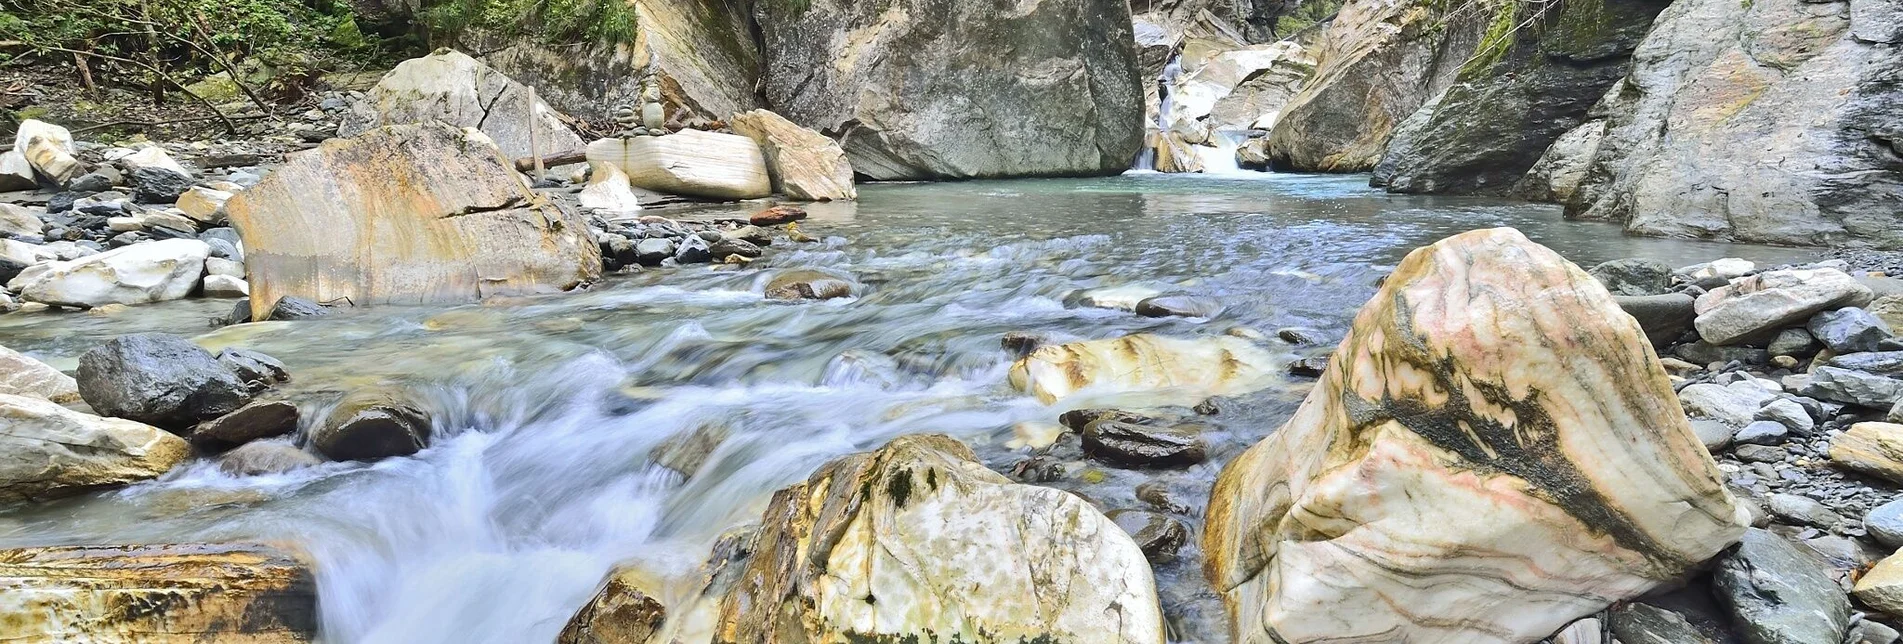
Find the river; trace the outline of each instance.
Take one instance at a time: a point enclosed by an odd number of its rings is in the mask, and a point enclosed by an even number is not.
[[[437,414],[437,440],[418,456],[367,464],[330,464],[285,475],[233,479],[201,460],[148,484],[38,506],[0,509],[0,547],[55,544],[259,540],[294,544],[316,564],[326,642],[549,642],[614,563],[628,560],[666,580],[663,601],[683,600],[714,537],[757,516],[771,491],[801,479],[832,456],[871,448],[905,433],[943,432],[969,442],[992,468],[1006,471],[1025,456],[1006,446],[1018,421],[1053,421],[1058,412],[1004,385],[1010,357],[998,345],[1005,332],[1033,331],[1053,340],[1111,337],[1140,331],[1187,336],[1302,325],[1337,339],[1388,268],[1415,246],[1476,227],[1513,226],[1583,265],[1633,255],[1683,265],[1731,255],[1778,263],[1809,257],[1806,251],[1624,236],[1611,224],[1562,221],[1556,207],[1482,199],[1389,195],[1367,187],[1365,176],[1254,174],[1221,177],[1133,174],[1111,179],[864,185],[858,203],[817,205],[802,228],[823,242],[770,250],[768,259],[740,270],[665,269],[613,276],[587,292],[446,308],[387,307],[345,312],[321,320],[211,328],[230,302],[193,300],[137,307],[117,314],[45,313],[0,316],[0,343],[71,370],[79,353],[109,337],[142,330],[198,335],[210,346],[244,345],[279,357],[295,376],[285,390],[305,403],[307,421],[335,391],[391,386],[411,391]],[[1262,393],[1224,404],[1209,463],[1179,472],[1136,472],[1097,466],[1052,485],[1078,492],[1105,509],[1135,507],[1134,485],[1161,476],[1194,498],[1226,460],[1288,417],[1308,383],[1290,378]],[[1223,642],[1221,607],[1201,581],[1194,546],[1156,570],[1174,641]],[[1221,298],[1229,309],[1213,320],[1151,319],[1073,304],[1082,288],[1142,284]],[[760,294],[772,268],[819,265],[851,272],[867,286],[857,299],[795,304],[765,301]],[[729,434],[690,480],[650,461],[649,451],[669,437],[706,428]],[[1277,345],[1288,358],[1327,351]],[[1195,526],[1201,500],[1181,517]],[[694,214],[746,211],[728,206]]]

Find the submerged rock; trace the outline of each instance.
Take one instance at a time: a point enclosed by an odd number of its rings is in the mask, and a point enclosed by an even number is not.
[[[287,554],[266,546],[242,544],[169,544],[125,546],[73,546],[0,550],[0,588],[4,588],[10,619],[0,621],[0,641],[185,643],[194,642],[311,642],[318,632],[317,587],[309,568]]]
[[[0,431],[0,502],[48,499],[128,484],[159,477],[190,456],[190,447],[183,439],[139,422],[81,414],[41,398],[0,393],[0,417],[5,419],[4,431]],[[0,633],[8,622],[0,619]]]
[[[659,630],[667,615],[665,607],[641,588],[646,579],[637,569],[623,568],[612,572],[600,590],[569,620],[556,640],[557,644],[644,644]]]
[[[182,433],[199,423],[235,411],[250,400],[252,393],[241,379],[208,352],[185,338],[164,334],[148,333],[121,336],[81,354],[76,376],[79,392],[89,405],[102,414],[139,421]]]
[[[1618,311],[1608,292],[1575,266],[1509,228],[1460,234],[1408,254],[1359,314],[1321,381],[1289,422],[1225,466],[1211,494],[1204,541],[1209,581],[1223,594],[1239,642],[1352,640],[1395,641],[1524,642],[1542,638],[1574,620],[1678,578],[1737,541],[1744,515],[1719,481],[1719,472],[1691,430],[1638,326]]]
[[[1178,551],[1187,543],[1189,530],[1182,522],[1162,514],[1140,510],[1112,510],[1106,515],[1119,527],[1128,532],[1148,559],[1155,563],[1165,563],[1175,560]]]
[[[251,476],[281,474],[323,463],[318,458],[285,442],[275,441],[252,441],[239,446],[218,457],[218,466],[221,471],[236,476]]]
[[[1097,420],[1086,425],[1082,433],[1084,452],[1092,457],[1122,465],[1137,467],[1179,467],[1200,463],[1206,458],[1207,446],[1200,436],[1202,427],[1193,424],[1173,425],[1157,425],[1106,420]]]
[[[857,289],[856,284],[849,278],[833,272],[814,269],[790,269],[774,275],[764,288],[765,298],[777,300],[825,300],[852,296]]]
[[[411,455],[428,446],[432,436],[432,422],[429,414],[416,405],[387,392],[375,391],[359,391],[348,396],[330,411],[323,423],[312,431],[309,442],[321,454],[335,461],[372,461],[390,457]]]
[[[757,547],[736,585],[720,602],[715,642],[779,644],[819,641],[954,641],[1003,644],[1024,641],[1163,644],[1164,626],[1151,573],[1142,551],[1122,529],[1077,496],[1050,488],[1017,484],[983,467],[965,445],[942,435],[901,436],[877,451],[846,456],[827,464],[803,483],[778,491],[764,515]]]
[[[1145,334],[1044,346],[1014,364],[1008,375],[1011,385],[1048,403],[1085,391],[1095,394],[1135,393],[1139,394],[1180,395],[1197,402],[1210,396],[1243,394],[1263,388],[1272,381],[1275,359],[1249,340],[1227,336],[1187,339]]]
[[[1222,313],[1225,309],[1224,305],[1216,298],[1193,296],[1161,296],[1148,298],[1138,302],[1135,311],[1138,315],[1149,317],[1168,317],[1172,316],[1202,318],[1212,318]]]

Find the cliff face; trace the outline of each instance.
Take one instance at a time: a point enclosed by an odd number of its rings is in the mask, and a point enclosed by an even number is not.
[[[1796,0],[1680,0],[1665,11],[1635,52],[1631,75],[1605,101],[1605,134],[1566,210],[1573,217],[1623,222],[1629,231],[1647,235],[1697,237],[1784,244],[1850,244],[1903,249],[1903,91],[1903,5],[1890,0],[1809,3]]]

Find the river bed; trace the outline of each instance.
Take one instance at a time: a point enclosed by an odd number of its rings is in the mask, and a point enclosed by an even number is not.
[[[1149,332],[1183,336],[1300,326],[1337,340],[1387,269],[1414,247],[1475,227],[1513,226],[1584,266],[1620,257],[1647,257],[1679,266],[1731,255],[1775,264],[1813,257],[1811,251],[1623,236],[1614,224],[1562,221],[1558,207],[1482,199],[1390,195],[1367,187],[1365,177],[1249,173],[1235,176],[1126,175],[1114,179],[863,185],[857,204],[816,204],[801,228],[822,242],[769,250],[768,258],[742,269],[677,268],[613,276],[586,292],[453,307],[385,307],[343,312],[319,320],[212,328],[231,302],[192,299],[117,312],[0,315],[0,342],[69,371],[84,350],[118,334],[152,330],[198,336],[209,346],[243,345],[283,359],[295,376],[286,390],[299,400],[322,401],[358,387],[406,388],[436,412],[438,437],[418,456],[367,464],[334,463],[285,475],[233,478],[200,460],[149,484],[42,505],[0,510],[0,547],[61,544],[260,540],[293,544],[316,564],[325,642],[549,642],[616,561],[632,561],[666,581],[660,597],[671,605],[692,594],[695,573],[717,535],[756,518],[773,490],[802,479],[826,460],[910,433],[942,432],[969,442],[994,470],[1007,471],[1026,455],[1007,446],[1020,421],[1050,422],[1083,399],[1047,406],[1004,385],[1011,357],[999,347],[1004,333],[1029,330],[1055,342]],[[1309,382],[1291,377],[1263,392],[1223,404],[1208,463],[1172,473],[1090,466],[1049,484],[1077,492],[1105,509],[1140,508],[1134,485],[1162,476],[1193,499],[1226,460],[1279,425],[1300,401]],[[1201,579],[1194,545],[1156,570],[1174,642],[1224,642],[1221,608]],[[1214,320],[1152,319],[1074,304],[1081,289],[1136,284],[1217,297],[1228,309]],[[812,303],[771,302],[760,294],[773,269],[820,265],[852,273],[867,286],[858,298]],[[707,428],[729,435],[690,479],[650,461],[649,452],[666,439]],[[755,205],[700,209],[692,215],[743,215]],[[1327,351],[1277,344],[1272,349],[1288,359]],[[1177,516],[1197,527],[1202,500]]]

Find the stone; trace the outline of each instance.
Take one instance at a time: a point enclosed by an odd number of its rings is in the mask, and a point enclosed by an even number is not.
[[[764,152],[773,189],[794,199],[814,201],[853,200],[857,196],[852,165],[837,142],[813,130],[802,127],[771,111],[762,109],[735,114],[727,121],[736,133],[753,139]]]
[[[45,264],[44,269],[30,275],[22,273],[18,287],[24,299],[51,305],[88,308],[112,304],[134,305],[184,298],[197,288],[210,249],[204,242],[188,239],[168,239],[123,247],[66,261],[57,261]]]
[[[1138,397],[1177,400],[1189,405],[1212,396],[1238,395],[1262,389],[1272,382],[1277,360],[1251,341],[1233,337],[1178,338],[1149,334],[1136,334],[1122,337],[1043,346],[1015,363],[1007,374],[1011,386],[1033,395],[1048,404],[1082,392],[1094,395],[1134,395]]]
[[[642,209],[638,197],[634,194],[628,175],[617,166],[607,163],[590,163],[591,173],[588,185],[577,194],[577,199],[583,208],[605,211],[614,215],[625,215],[638,212]]]
[[[223,275],[242,279],[244,272],[243,263],[227,259],[215,257],[208,257],[205,266],[207,275]]]
[[[198,424],[192,431],[189,437],[193,444],[208,451],[222,451],[259,439],[285,435],[295,432],[298,426],[299,411],[296,405],[283,401],[260,401],[249,404],[223,416]]]
[[[1903,425],[1878,422],[1864,422],[1854,424],[1846,431],[1830,440],[1828,455],[1833,465],[1895,483],[1903,484]]]
[[[0,417],[6,418],[6,431],[0,433],[0,501],[38,501],[130,484],[159,477],[188,458],[192,450],[184,440],[152,426],[132,421],[84,414],[39,397],[0,394]],[[0,622],[1,633],[10,622]]]
[[[1832,356],[1822,361],[1828,366],[1849,370],[1888,376],[1903,376],[1903,351],[1879,351]]]
[[[1733,442],[1740,444],[1771,445],[1779,445],[1784,443],[1789,433],[1788,427],[1778,422],[1761,420],[1748,423],[1733,436]]]
[[[179,234],[172,236],[178,238],[194,238],[197,232],[197,223],[186,216],[164,211],[146,212],[140,219],[141,226],[147,231],[159,236],[169,231],[174,231]]]
[[[213,298],[240,298],[249,296],[249,285],[244,279],[223,275],[208,275],[203,280],[202,289],[204,297]]]
[[[1769,644],[1787,642],[1839,642],[1848,625],[1851,607],[1847,596],[1817,560],[1774,533],[1754,528],[1746,531],[1738,548],[1720,559],[1712,575],[1714,591],[1720,605],[1727,609],[1746,642]]]
[[[671,240],[664,238],[646,238],[635,243],[635,253],[638,263],[644,266],[658,266],[664,261],[675,256],[676,244]]]
[[[1174,561],[1178,552],[1188,540],[1188,528],[1181,522],[1168,516],[1149,511],[1124,509],[1112,511],[1106,514],[1116,525],[1128,533],[1151,562],[1160,564]]]
[[[275,358],[257,351],[233,347],[222,349],[218,356],[219,363],[231,370],[234,374],[252,390],[261,390],[270,386],[290,381],[290,375],[284,364]]]
[[[854,296],[858,286],[847,276],[833,272],[815,269],[789,269],[775,274],[764,288],[765,298],[777,300],[824,300]]]
[[[0,345],[0,394],[35,397],[62,404],[81,401],[75,379],[36,359]]]
[[[749,216],[749,224],[755,226],[776,226],[806,219],[808,215],[804,210],[796,207],[784,205],[776,205]]]
[[[663,136],[600,139],[587,145],[587,160],[591,163],[614,165],[626,173],[633,187],[664,193],[720,200],[754,199],[771,196],[772,188],[763,150],[752,140],[743,136],[695,130],[684,130]]]
[[[191,187],[193,180],[190,176],[160,167],[140,167],[129,172],[129,180],[132,186],[134,199],[137,203],[148,204],[169,204],[174,202]]]
[[[60,126],[33,119],[27,119],[20,122],[17,130],[13,149],[21,153],[34,170],[54,183],[63,185],[85,173],[85,167],[75,156],[76,152],[71,134],[68,130]]]
[[[0,192],[31,190],[38,187],[35,169],[20,150],[16,149],[0,153]]]
[[[1767,350],[1771,356],[1807,358],[1817,352],[1821,346],[1809,332],[1802,328],[1788,328],[1779,332],[1769,344]]]
[[[1811,317],[1807,327],[1810,334],[1833,352],[1841,354],[1876,351],[1881,341],[1893,337],[1893,333],[1881,320],[1863,308],[1846,307],[1832,311],[1822,311]]]
[[[1740,460],[1749,463],[1781,463],[1790,455],[1783,447],[1749,444],[1736,446],[1733,451],[1734,455]]]
[[[1722,365],[1736,361],[1745,364],[1764,364],[1769,362],[1770,356],[1766,350],[1751,347],[1729,346],[1718,346],[1702,341],[1678,345],[1672,349],[1679,357],[1696,364],[1707,365],[1715,363]]]
[[[557,638],[557,644],[644,644],[659,631],[667,615],[665,607],[641,588],[650,581],[637,569],[630,567],[616,569],[593,596],[567,623]]]
[[[36,240],[42,237],[45,226],[40,216],[43,212],[37,212],[24,207],[12,204],[0,204],[0,238],[11,237]]]
[[[98,413],[146,423],[181,433],[201,422],[229,413],[249,402],[252,393],[238,377],[211,354],[183,337],[156,333],[123,335],[81,354],[75,380],[82,398]]]
[[[319,625],[318,589],[310,568],[287,553],[268,546],[249,544],[161,544],[120,546],[67,546],[0,550],[0,595],[7,597],[10,619],[0,623],[0,640],[25,642],[282,643],[315,641]]]
[[[674,258],[679,264],[687,264],[706,263],[713,259],[712,249],[710,243],[704,239],[697,236],[690,236],[682,239],[675,249]]]
[[[824,465],[804,482],[778,491],[763,515],[757,546],[732,588],[721,598],[714,629],[717,641],[780,644],[803,642],[1089,642],[1109,644],[1163,644],[1164,626],[1150,567],[1139,547],[1126,532],[1079,497],[1051,488],[1018,484],[983,467],[965,445],[943,435],[905,435],[872,452],[849,455]]]
[[[1747,382],[1737,382],[1725,386],[1703,383],[1686,386],[1678,392],[1678,398],[1686,413],[1692,416],[1717,419],[1739,427],[1745,426],[1753,421],[1758,410],[1767,402],[1773,398],[1774,394],[1755,384]]]
[[[1104,420],[1088,423],[1082,433],[1084,453],[1094,458],[1116,464],[1134,467],[1181,467],[1199,463],[1206,459],[1207,446],[1200,436],[1201,428],[1194,425],[1160,426]]]
[[[306,299],[294,296],[285,296],[278,299],[270,308],[268,314],[261,318],[262,320],[285,321],[312,319],[327,316],[330,312],[328,308]]]
[[[1805,396],[1867,407],[1873,409],[1887,410],[1903,399],[1903,379],[1894,378],[1830,366],[1815,367],[1810,374],[1810,381],[1798,392]]]
[[[882,5],[846,0],[816,0],[806,3],[760,3],[753,8],[765,64],[762,93],[775,113],[839,140],[855,172],[877,180],[969,179],[1038,176],[1111,176],[1128,170],[1142,145],[1144,80],[1139,75],[1131,14],[1127,3],[1113,0],[1045,0],[1003,12],[975,4],[926,5],[910,0],[902,4]],[[1013,106],[1009,111],[974,109],[974,95],[991,104]]]
[[[1677,580],[1737,541],[1746,519],[1671,394],[1671,385],[1637,324],[1618,312],[1610,294],[1582,270],[1510,228],[1465,232],[1412,252],[1398,264],[1358,315],[1323,376],[1288,423],[1226,464],[1215,484],[1204,524],[1205,573],[1229,609],[1238,642],[1387,641],[1532,642],[1578,619]]]
[[[510,160],[531,155],[536,142],[542,155],[582,149],[584,141],[565,125],[563,116],[537,97],[531,106],[531,89],[461,52],[441,48],[426,56],[406,60],[385,74],[343,121],[338,130],[339,137],[353,137],[382,126],[439,122],[458,128],[477,128]]]
[[[1288,365],[1287,371],[1290,375],[1307,378],[1320,378],[1325,372],[1330,359],[1326,356],[1314,356],[1291,361]]]
[[[1852,626],[1846,639],[1848,644],[1896,644],[1899,640],[1903,640],[1903,634],[1892,627],[1866,619],[1856,623]]]
[[[386,392],[365,390],[347,395],[311,434],[310,443],[315,450],[331,460],[342,461],[372,461],[390,457],[411,455],[428,446],[432,435],[432,421],[429,414],[413,403]]]
[[[648,459],[654,463],[690,479],[694,476],[720,446],[731,436],[731,429],[723,423],[714,422],[700,424],[691,430],[677,433],[662,441],[648,452]]]
[[[127,155],[119,158],[115,161],[129,173],[136,174],[137,170],[150,168],[169,171],[173,174],[191,178],[193,173],[174,159],[164,148],[156,146],[147,146]]]
[[[226,218],[222,210],[225,203],[232,197],[233,193],[195,185],[178,196],[175,206],[186,216],[199,223],[208,226],[224,225]]]
[[[1775,518],[1800,526],[1807,525],[1829,530],[1843,523],[1843,517],[1832,511],[1819,501],[1800,495],[1779,493],[1769,495],[1766,510]]]
[[[1852,592],[1856,599],[1869,607],[1892,615],[1903,614],[1903,558],[1893,555],[1881,561],[1875,566],[1858,578]]]
[[[1698,298],[1695,326],[1705,341],[1718,345],[1745,343],[1757,338],[1767,339],[1785,327],[1800,324],[1819,311],[1870,299],[1870,291],[1842,271],[1830,268],[1778,270],[1740,278],[1729,285],[1711,291]]]
[[[1551,640],[1553,644],[1603,644],[1604,624],[1598,618],[1585,618],[1576,621],[1554,634]]]
[[[1647,604],[1634,602],[1617,606],[1611,609],[1608,620],[1611,633],[1621,644],[1716,644],[1713,640],[1702,633],[1689,623],[1682,614]]]
[[[1602,119],[1590,118],[1584,122],[1563,134],[1551,144],[1513,188],[1513,194],[1532,201],[1558,203],[1566,203],[1572,199],[1591,164],[1607,128],[1607,123]]]
[[[1146,317],[1169,317],[1212,318],[1221,314],[1225,308],[1223,304],[1215,298],[1181,295],[1152,297],[1138,302],[1135,311],[1138,315]]]
[[[1780,398],[1766,402],[1752,417],[1759,421],[1772,421],[1800,435],[1809,436],[1815,428],[1815,421],[1801,403],[1788,399]]]
[[[580,215],[562,210],[528,188],[497,148],[477,134],[436,123],[382,127],[348,139],[330,139],[313,150],[295,155],[257,185],[231,198],[225,209],[242,236],[254,319],[265,319],[282,296],[295,296],[320,302],[347,301],[358,306],[378,304],[460,303],[498,295],[522,295],[565,291],[599,279],[602,267],[599,250]]]
[[[253,476],[282,474],[306,467],[319,465],[323,462],[304,451],[284,442],[272,441],[252,441],[239,446],[221,455],[218,459],[218,466],[221,471],[234,476]]]
[[[1619,308],[1638,322],[1648,338],[1655,347],[1663,347],[1675,342],[1691,329],[1695,315],[1693,297],[1680,293],[1669,293],[1659,295],[1637,296],[1625,296],[1615,295],[1614,299]]]
[[[1690,424],[1694,433],[1709,452],[1715,453],[1729,445],[1737,429],[1725,422],[1704,418],[1692,418]]]
[[[1880,319],[1892,330],[1903,328],[1903,295],[1884,295],[1877,298],[1866,308]]]

